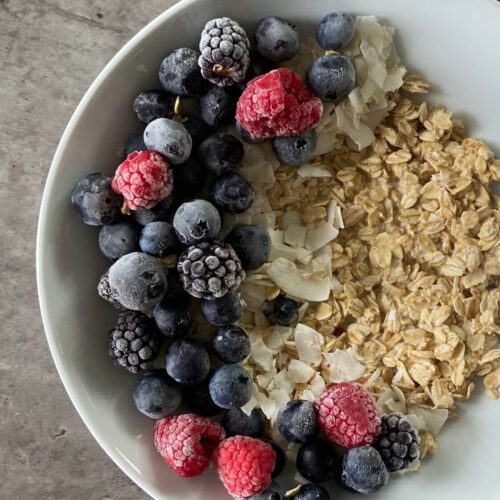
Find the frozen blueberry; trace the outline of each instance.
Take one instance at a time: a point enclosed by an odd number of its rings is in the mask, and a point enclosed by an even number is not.
[[[198,150],[198,157],[201,163],[209,170],[218,175],[227,170],[232,170],[240,164],[244,155],[244,149],[242,144],[234,135],[218,133],[212,135],[203,141]]]
[[[175,303],[182,306],[188,307],[191,302],[191,296],[185,291],[177,269],[170,269],[167,276],[167,292],[164,297],[164,298],[172,303]]]
[[[127,141],[125,149],[125,157],[135,151],[142,151],[147,149],[147,148],[144,142],[143,136],[143,132],[138,132],[131,135]]]
[[[186,334],[188,332],[191,325],[191,315],[187,306],[164,298],[161,302],[156,305],[154,309],[154,318],[159,331],[167,337],[179,337]]]
[[[282,436],[289,441],[299,443],[304,443],[314,438],[318,432],[317,418],[314,403],[304,400],[292,400],[287,403],[279,410],[277,420],[278,429]]]
[[[342,462],[342,470],[340,480],[341,485],[348,490],[364,494],[368,494],[373,493],[381,489],[388,481],[389,477],[389,473],[378,451],[374,447],[367,445],[349,449],[344,456]]]
[[[76,185],[72,193],[71,200],[73,206],[77,214],[86,224],[96,226],[112,223],[119,214],[123,202],[123,198],[112,190],[111,185],[112,178],[102,173],[92,173],[82,178]]]
[[[285,492],[277,483],[273,481],[268,488],[261,493],[248,497],[248,500],[285,500],[286,496]]]
[[[174,95],[183,97],[196,96],[200,95],[203,91],[206,85],[198,66],[198,58],[200,54],[196,51],[189,48],[179,48],[169,53],[162,62],[159,69],[159,78],[162,85],[167,91]]]
[[[212,300],[202,299],[201,302],[201,311],[206,320],[213,324],[221,326],[229,325],[237,321],[241,316],[243,312],[243,307],[240,299],[233,292],[228,292],[224,296]]]
[[[192,147],[192,142],[191,137],[185,127],[181,124],[175,121],[165,118],[159,118],[149,123],[144,132],[144,141],[148,149],[156,151],[164,155],[171,164],[178,165],[187,161],[191,153]]]
[[[299,35],[296,27],[287,21],[277,16],[269,16],[262,19],[258,24],[255,30],[255,38],[257,49],[262,56],[272,61],[279,62],[290,59],[299,51]]]
[[[252,380],[247,371],[237,364],[227,364],[216,370],[209,383],[209,388],[211,396],[215,404],[220,407],[225,409],[240,408],[250,401],[253,389]]]
[[[185,127],[191,136],[193,144],[193,149],[197,148],[205,139],[216,132],[215,128],[209,125],[200,119],[194,118],[190,118],[183,123]]]
[[[182,393],[180,389],[167,375],[163,369],[142,372],[137,378],[133,395],[134,403],[139,411],[150,418],[155,419],[160,419],[175,412],[181,404],[182,398]]]
[[[272,473],[272,477],[275,478],[279,476],[283,471],[285,467],[287,459],[285,452],[278,445],[272,441],[269,442],[276,454],[276,459],[274,468]]]
[[[160,301],[166,292],[167,286],[167,280],[163,269],[158,259],[146,254],[138,252],[133,252],[122,257],[111,266],[109,270],[109,283],[110,289],[114,297],[126,308],[132,310],[143,310],[153,306]]]
[[[203,188],[205,181],[205,170],[195,156],[191,156],[187,161],[181,165],[179,165],[173,170],[174,182],[174,189],[175,195],[181,198],[193,197],[200,194]]]
[[[295,500],[330,500],[331,498],[329,494],[322,486],[310,483],[302,485],[297,493],[293,498]]]
[[[147,125],[152,121],[158,118],[171,118],[174,113],[174,107],[175,97],[165,91],[159,90],[152,90],[139,93],[139,94],[134,101],[133,108],[139,120]]]
[[[299,473],[309,481],[316,483],[320,483],[332,480],[338,476],[339,464],[339,460],[334,448],[330,444],[322,440],[316,439],[303,444],[300,448],[296,460],[296,466]]]
[[[231,436],[240,435],[254,437],[260,437],[263,433],[266,419],[264,413],[259,409],[253,409],[250,415],[246,415],[241,409],[236,408],[229,410],[225,413],[221,423],[225,430],[228,437]]]
[[[173,225],[179,240],[185,245],[190,245],[215,238],[219,233],[221,229],[221,219],[219,213],[215,207],[207,201],[199,199],[184,203],[178,208],[174,216]]]
[[[251,348],[250,340],[243,329],[235,325],[220,326],[216,331],[212,341],[212,347],[219,358],[226,363],[238,363],[244,360],[250,354]]]
[[[245,224],[237,226],[230,231],[225,240],[228,243],[232,246],[238,255],[245,270],[254,270],[260,268],[267,260],[270,254],[271,248],[271,243],[269,233],[264,229],[258,226]]]
[[[139,208],[136,210],[131,211],[131,215],[136,222],[141,225],[144,226],[153,222],[158,221],[162,221],[166,219],[173,202],[173,197],[174,196],[170,195],[159,202],[155,206],[150,209],[143,208]],[[176,188],[177,191],[177,185]]]
[[[255,194],[252,188],[246,179],[239,174],[231,172],[221,174],[221,175],[214,179],[210,191],[210,196],[215,206],[221,210],[231,214],[241,213],[249,208],[254,200]]]
[[[277,158],[282,163],[294,166],[299,166],[308,162],[313,157],[316,148],[317,138],[316,132],[313,129],[300,135],[287,137],[277,137],[273,139],[273,148]]]
[[[115,224],[102,226],[99,232],[98,242],[102,253],[108,258],[114,261],[125,255],[139,250],[139,238],[140,230],[138,226],[132,223],[123,222]]]
[[[169,223],[162,221],[155,221],[157,222],[152,222],[143,227],[139,242],[141,250],[146,253],[158,257],[164,257],[175,252],[178,248],[179,244],[173,228]]]
[[[348,58],[340,55],[326,55],[315,60],[308,69],[306,80],[314,92],[320,99],[330,101],[339,101],[347,97],[354,88],[356,78],[354,66]]]
[[[260,144],[266,141],[266,139],[264,138],[253,138],[247,130],[242,127],[240,123],[236,120],[236,130],[243,141],[249,144]]]
[[[204,95],[199,99],[199,110],[200,116],[205,123],[213,127],[219,127],[231,124],[235,119],[236,107],[239,96],[237,91],[233,88],[214,86]]]
[[[248,82],[254,78],[269,72],[270,71],[277,68],[276,63],[262,56],[256,49],[250,53],[250,64],[246,75],[245,82]]]
[[[285,326],[289,326],[296,322],[298,318],[298,313],[299,307],[297,302],[288,298],[283,294],[279,294],[276,298],[269,302],[266,302],[263,309],[265,315],[271,323]]]
[[[183,397],[185,403],[189,410],[196,414],[211,417],[221,413],[222,409],[213,402],[209,389],[209,376],[204,381],[199,384],[185,387]]]
[[[173,340],[167,351],[165,359],[165,365],[168,375],[177,382],[184,385],[195,385],[201,383],[208,375],[210,371],[210,362],[208,352],[197,340],[190,338]]]
[[[354,18],[350,15],[344,12],[333,12],[323,17],[318,26],[316,33],[316,38],[321,47],[327,50],[331,50],[338,51],[344,48],[350,43],[353,38],[355,33]]]

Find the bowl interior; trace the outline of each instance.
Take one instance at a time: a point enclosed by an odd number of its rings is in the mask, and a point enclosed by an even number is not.
[[[127,136],[140,128],[131,109],[132,100],[139,91],[158,87],[157,70],[160,60],[172,49],[182,46],[196,46],[203,23],[214,17],[229,16],[239,20],[249,31],[261,17],[274,14],[283,16],[297,24],[303,36],[313,36],[313,25],[330,10],[345,10],[354,14],[373,15],[397,28],[399,52],[409,69],[422,74],[435,86],[430,100],[445,104],[466,120],[470,133],[484,139],[498,152],[500,148],[496,113],[499,109],[500,65],[491,63],[498,60],[500,7],[494,0],[461,1],[453,0],[422,0],[417,4],[399,0],[337,0],[334,4],[320,0],[305,3],[301,0],[235,2],[228,0],[185,0],[161,16],[142,31],[113,59],[89,90],[75,113],[60,143],[46,185],[40,217],[37,254],[38,281],[43,319],[52,354],[66,389],[87,426],[111,458],[152,497],[159,499],[191,499],[220,500],[228,497],[212,470],[192,480],[183,480],[171,473],[154,450],[152,439],[153,422],[137,412],[131,398],[134,377],[113,366],[107,355],[106,333],[115,321],[116,311],[97,297],[95,289],[99,277],[109,264],[97,249],[97,229],[83,225],[72,210],[69,200],[72,188],[83,175],[96,171],[113,172],[119,162]],[[495,431],[500,415],[500,407],[481,394],[461,409],[461,419],[448,424],[440,439],[441,449],[437,457],[425,461],[422,473],[394,480],[388,488],[373,498],[418,500],[424,489],[428,498],[453,499],[480,498],[486,500],[497,498],[500,485],[497,467],[500,439]],[[351,494],[338,492],[335,498],[351,498]]]

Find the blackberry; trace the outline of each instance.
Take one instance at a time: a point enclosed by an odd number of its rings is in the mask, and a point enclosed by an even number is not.
[[[179,48],[169,53],[162,62],[159,69],[159,78],[162,85],[167,91],[174,95],[183,97],[198,96],[204,91],[205,83],[200,72],[198,65],[199,52],[189,48]]]
[[[170,195],[165,198],[159,202],[151,209],[141,208],[131,211],[131,215],[136,222],[141,225],[144,226],[153,222],[166,220],[168,214],[173,202],[173,197],[174,196]],[[176,169],[174,171],[174,183],[175,181],[175,173]],[[176,185],[176,192],[178,188]]]
[[[416,461],[420,455],[419,447],[420,439],[417,432],[406,418],[401,413],[393,413],[382,417],[382,430],[380,435],[374,445],[379,452],[389,472],[393,472],[406,469]]]
[[[206,124],[212,127],[219,127],[231,124],[235,121],[235,115],[239,94],[232,89],[219,87],[214,87],[205,94],[199,99],[199,112],[201,117]]]
[[[232,214],[238,214],[248,209],[251,205],[255,197],[255,193],[249,183],[244,177],[237,173],[232,172],[228,172],[222,174],[214,179],[210,191],[210,196],[215,206],[225,212]]]
[[[249,64],[249,49],[250,43],[245,31],[237,22],[227,17],[222,17],[207,22],[201,36],[199,47],[201,54],[198,60],[202,76],[214,84],[221,86],[230,86],[244,80]]]
[[[245,277],[239,257],[231,246],[219,241],[203,242],[189,247],[179,258],[177,268],[185,290],[191,295],[198,298],[204,298],[210,300],[222,297],[227,293],[237,289]]]
[[[209,300],[205,299],[202,299],[201,304],[201,311],[206,320],[210,323],[218,326],[229,325],[239,320],[243,312],[243,308],[240,298],[233,293],[229,292],[222,297]]]
[[[222,420],[221,424],[224,428],[227,436],[242,435],[252,437],[260,437],[263,433],[266,420],[264,413],[259,409],[253,409],[250,415],[246,415],[239,407],[226,411]]]
[[[99,296],[111,304],[118,309],[122,310],[126,310],[115,297],[113,293],[109,284],[109,276],[108,271],[101,276],[98,284],[97,289]]]
[[[158,118],[172,118],[174,111],[174,107],[175,97],[168,93],[161,90],[151,90],[139,93],[133,104],[133,109],[136,114],[138,119],[143,123],[148,124],[152,121]]]
[[[129,311],[119,316],[116,326],[108,332],[109,348],[109,354],[117,365],[122,367],[133,373],[150,368],[160,349],[160,338],[153,320],[141,312],[133,311]]]
[[[198,149],[198,153],[199,161],[209,170],[217,175],[229,170],[234,170],[242,161],[244,154],[243,144],[235,137],[229,134],[217,133],[205,139]]]

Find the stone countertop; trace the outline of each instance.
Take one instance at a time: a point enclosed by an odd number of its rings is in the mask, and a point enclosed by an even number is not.
[[[104,499],[139,500],[149,498],[118,469],[94,440],[75,411],[59,379],[46,342],[38,307],[35,273],[35,243],[38,212],[45,181],[56,146],[73,111],[88,87],[107,62],[130,37],[177,0],[0,0],[0,154],[2,161],[0,168],[0,427],[0,499],[99,500]]]

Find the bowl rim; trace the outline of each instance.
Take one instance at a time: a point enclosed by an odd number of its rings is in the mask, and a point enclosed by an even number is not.
[[[125,458],[119,451],[108,444],[105,435],[91,422],[91,418],[79,394],[69,382],[66,365],[56,343],[52,325],[49,316],[49,308],[47,295],[45,291],[47,278],[42,264],[46,259],[46,232],[48,201],[55,187],[56,176],[61,164],[61,159],[69,141],[83,113],[95,94],[114,70],[145,37],[158,28],[168,19],[182,13],[201,0],[181,0],[167,9],[147,24],[130,39],[122,47],[109,61],[99,73],[82,97],[65,128],[57,147],[50,166],[43,191],[39,212],[36,240],[36,279],[39,303],[43,327],[51,355],[64,388],[78,414],[90,433],[112,461],[149,496],[155,498],[155,491],[136,467]]]

